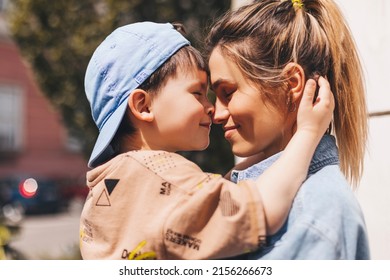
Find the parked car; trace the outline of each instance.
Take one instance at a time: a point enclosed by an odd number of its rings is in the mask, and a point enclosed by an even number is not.
[[[19,179],[19,178],[0,179],[0,200],[4,203],[20,203],[23,207],[26,215],[33,214],[43,214],[56,213],[62,210],[64,205],[62,200],[60,187],[54,180],[26,178]]]

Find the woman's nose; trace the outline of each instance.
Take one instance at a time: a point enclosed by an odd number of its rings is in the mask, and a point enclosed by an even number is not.
[[[215,106],[213,118],[213,123],[217,124],[221,124],[225,122],[228,118],[230,114],[228,110],[227,106],[226,106],[217,100],[215,104]]]

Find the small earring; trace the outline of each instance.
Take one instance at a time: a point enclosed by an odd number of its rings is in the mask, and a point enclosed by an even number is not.
[[[288,111],[291,112],[295,112],[297,107],[295,102],[293,103],[291,103],[288,107]]]
[[[291,102],[291,96],[288,96],[286,102],[286,104],[288,108],[288,112],[294,112],[296,109],[296,104],[295,102]]]

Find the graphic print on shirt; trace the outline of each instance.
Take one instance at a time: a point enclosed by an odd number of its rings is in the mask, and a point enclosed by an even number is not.
[[[104,180],[105,184],[105,187],[99,197],[96,203],[96,206],[111,206],[110,200],[109,197],[118,183],[119,181],[119,179],[106,179]]]
[[[146,240],[144,240],[139,243],[134,250],[130,251],[130,252],[126,249],[123,250],[121,258],[123,259],[132,260],[156,260],[157,258],[157,256],[155,252],[154,251],[146,252],[142,253],[141,250],[147,243]]]
[[[198,183],[196,187],[199,189],[203,188],[204,185],[208,183],[212,180],[216,178],[218,178],[222,176],[218,174],[208,173],[206,173],[207,177],[202,181]]]
[[[238,202],[233,199],[229,191],[226,191],[222,193],[219,205],[223,216],[233,216],[237,214],[239,212],[240,208]]]
[[[156,174],[160,174],[170,169],[175,168],[176,168],[176,166],[175,162],[170,154],[165,152],[162,152],[157,154],[153,154],[149,156],[144,156],[143,159],[143,163],[145,166]]]
[[[191,249],[199,251],[200,250],[201,240],[197,238],[184,234],[176,232],[170,229],[167,229],[165,236],[165,240]]]
[[[80,229],[80,247],[82,246],[82,242],[84,242],[89,243],[93,241],[93,235],[92,226],[90,222],[86,219],[82,221],[82,226]]]
[[[171,191],[171,183],[167,182],[163,182],[161,185],[163,186],[160,189],[160,194],[163,195],[169,196]]]

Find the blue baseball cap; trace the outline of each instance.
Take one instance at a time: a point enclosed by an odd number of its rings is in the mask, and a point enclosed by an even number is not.
[[[128,98],[131,92],[142,84],[146,79],[183,46],[190,45],[190,42],[177,31],[171,23],[140,22],[120,27],[113,31],[98,47],[93,54],[87,68],[85,78],[85,92],[91,107],[92,116],[99,130],[99,134],[88,163],[88,167],[95,167],[110,159],[115,154],[110,144],[121,122],[126,110]]]

